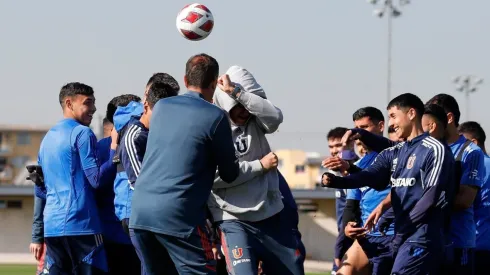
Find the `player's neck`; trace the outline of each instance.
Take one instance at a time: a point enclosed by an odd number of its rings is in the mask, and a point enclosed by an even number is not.
[[[64,111],[63,114],[63,118],[68,119],[72,119],[78,121],[75,117],[72,112],[68,111]]]
[[[204,89],[199,87],[193,86],[187,86],[188,90],[191,91],[195,92],[200,93],[205,100],[211,103],[213,103],[213,100],[214,90],[210,89]]]
[[[407,137],[407,141],[410,141],[415,138],[423,134],[424,132],[421,123],[414,123],[412,127],[412,131],[409,137]]]
[[[446,134],[446,140],[448,144],[452,144],[458,140],[460,136],[455,125],[451,124],[450,123],[447,127]]]
[[[147,128],[145,129],[149,129],[149,125],[150,119],[148,115],[143,114],[140,119],[139,121]]]

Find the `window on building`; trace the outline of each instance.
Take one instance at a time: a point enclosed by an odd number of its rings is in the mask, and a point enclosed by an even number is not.
[[[29,145],[31,142],[31,137],[29,133],[27,132],[21,132],[17,133],[17,145]]]
[[[0,209],[10,208],[11,209],[21,209],[22,207],[22,201],[20,200],[0,200]]]
[[[295,168],[295,172],[298,173],[304,173],[305,171],[305,166],[303,165],[296,165]]]
[[[7,203],[7,208],[17,209],[21,209],[22,207],[22,201],[20,200],[8,200]]]
[[[30,157],[28,156],[18,156],[11,159],[11,163],[14,167],[20,169],[18,168],[23,168],[30,159]]]

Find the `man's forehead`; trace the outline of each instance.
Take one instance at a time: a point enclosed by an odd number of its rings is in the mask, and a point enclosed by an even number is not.
[[[77,94],[72,97],[75,100],[83,101],[90,100],[94,101],[95,99],[96,98],[92,95],[87,95]]]
[[[340,144],[341,145],[342,143],[341,138],[330,138],[332,139],[328,139],[328,144],[331,146],[335,146]]]

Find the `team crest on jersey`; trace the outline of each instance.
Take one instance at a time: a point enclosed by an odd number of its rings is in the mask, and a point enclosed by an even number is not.
[[[407,163],[407,167],[405,168],[410,169],[413,167],[413,166],[416,159],[416,157],[417,156],[413,155],[409,157]]]
[[[240,259],[243,255],[243,249],[241,248],[236,248],[232,250],[233,256],[236,259]]]
[[[238,152],[239,155],[243,155],[247,153],[249,149],[250,145],[250,138],[247,136],[239,136],[234,143],[236,152]]]

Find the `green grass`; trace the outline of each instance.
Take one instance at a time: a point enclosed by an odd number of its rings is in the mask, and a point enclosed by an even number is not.
[[[0,275],[34,275],[36,271],[36,266],[32,265],[0,265]],[[306,275],[326,275],[330,273],[328,273],[306,273]]]
[[[11,275],[9,274],[16,275],[32,275],[36,274],[36,266],[32,265],[0,265],[0,274],[3,275]]]

